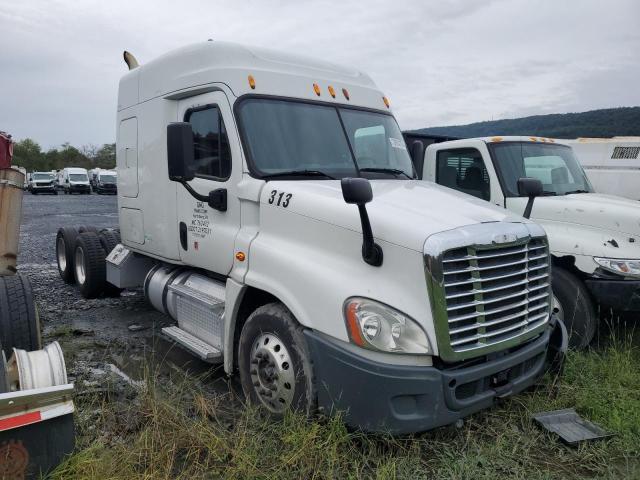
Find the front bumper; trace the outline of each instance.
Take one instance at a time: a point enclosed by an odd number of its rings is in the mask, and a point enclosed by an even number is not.
[[[44,185],[40,186],[38,185],[34,185],[31,187],[32,191],[41,192],[54,192],[57,190],[56,189],[55,185]]]
[[[598,303],[606,307],[609,307],[621,312],[640,312],[640,280],[620,280],[598,279],[588,279],[585,282],[590,292]]]
[[[311,331],[305,332],[313,361],[317,382],[319,407],[326,413],[342,412],[348,425],[370,431],[382,431],[397,434],[423,431],[450,424],[468,415],[491,406],[496,400],[517,393],[530,386],[544,373],[548,360],[558,362],[558,354],[566,351],[566,331],[560,322],[554,321],[539,337],[506,353],[497,353],[480,363],[448,369],[432,367],[395,365],[374,361],[356,354],[326,337]]]
[[[117,187],[114,185],[102,185],[98,184],[95,188],[96,191],[100,193],[104,193],[115,194],[117,193]]]
[[[74,192],[90,192],[91,190],[90,185],[86,185],[82,184],[83,185],[70,185],[69,187],[69,191]]]

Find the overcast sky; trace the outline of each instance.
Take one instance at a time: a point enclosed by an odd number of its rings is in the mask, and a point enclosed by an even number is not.
[[[123,49],[131,50],[142,63],[176,47],[210,38],[274,48],[355,66],[369,73],[390,99],[402,129],[455,124],[544,113],[583,111],[597,108],[640,105],[640,0],[481,0],[357,0],[273,1],[269,0],[79,1],[30,0],[14,1],[0,0],[0,128],[20,139],[31,136],[47,149],[67,141],[75,145],[98,144],[115,141],[115,113],[118,79],[127,70],[122,58]]]

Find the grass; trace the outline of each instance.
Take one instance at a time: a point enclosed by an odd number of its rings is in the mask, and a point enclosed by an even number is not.
[[[213,396],[206,394],[200,381],[188,377],[163,388],[149,375],[148,384],[130,403],[110,402],[97,397],[78,398],[78,420],[79,443],[77,452],[52,474],[55,479],[95,478],[108,479],[184,479],[235,478],[296,479],[370,478],[381,479],[512,479],[640,478],[640,351],[631,334],[612,334],[606,344],[588,352],[569,352],[563,378],[545,378],[536,390],[518,395],[500,406],[468,418],[462,428],[447,427],[416,436],[394,437],[349,431],[338,417],[312,421],[292,412],[281,422],[270,421],[255,409],[243,407],[233,394]],[[534,425],[529,416],[536,411],[574,407],[581,415],[618,434],[613,438],[569,448]]]

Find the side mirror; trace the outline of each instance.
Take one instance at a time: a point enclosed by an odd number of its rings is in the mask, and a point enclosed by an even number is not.
[[[542,195],[543,191],[543,187],[542,183],[539,179],[528,177],[521,177],[517,182],[518,191],[519,195],[528,197],[528,201],[523,214],[524,218],[530,218],[531,213],[534,201],[536,197]]]
[[[423,175],[424,156],[425,152],[425,147],[423,142],[419,140],[415,140],[411,146],[411,157],[419,179],[422,179]]]
[[[373,197],[371,186],[367,178],[343,178],[341,181],[341,187],[344,200],[346,203],[351,204],[363,205],[370,202]]]
[[[191,124],[187,122],[170,123],[167,127],[167,150],[168,172],[170,181],[185,182],[192,180],[195,176],[193,134]]]
[[[347,204],[356,204],[358,207],[361,223],[363,235],[362,256],[364,261],[368,264],[374,266],[378,266],[382,265],[383,257],[383,252],[381,247],[375,243],[365,203],[369,203],[373,197],[371,186],[369,181],[364,178],[343,178],[341,181],[342,194],[344,199]]]

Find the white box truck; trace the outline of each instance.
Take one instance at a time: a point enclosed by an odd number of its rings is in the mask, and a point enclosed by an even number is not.
[[[596,192],[624,197],[634,200],[640,200],[640,137],[613,137],[611,138],[579,138],[570,140],[564,139],[557,141],[571,146],[577,158],[585,170]]]
[[[91,188],[87,170],[83,168],[71,167],[67,167],[62,170],[58,176],[59,187],[62,188],[65,194],[71,194],[75,193],[82,194],[91,194]]]
[[[529,201],[527,193],[519,190],[519,178],[532,177],[541,180],[543,191],[526,214],[545,228],[549,240],[553,273],[554,310],[563,320],[571,334],[570,346],[585,347],[592,339],[598,322],[597,305],[623,312],[640,312],[640,203],[623,198],[596,193],[571,148],[552,139],[537,137],[495,137],[471,138],[430,144],[423,155],[415,153],[424,179],[478,198],[521,215],[526,211]],[[421,138],[407,132],[405,138],[416,152],[421,151]]]
[[[102,295],[103,290],[142,286],[151,305],[175,319],[177,324],[162,331],[202,360],[222,364],[228,374],[238,373],[247,398],[278,417],[289,407],[311,413],[344,411],[348,424],[371,430],[414,432],[452,423],[534,383],[544,370],[547,359],[560,357],[566,345],[566,330],[551,314],[550,266],[547,240],[542,227],[507,211],[438,186],[419,181],[386,98],[367,75],[354,69],[276,52],[221,42],[206,42],[177,50],[141,66],[125,52],[131,71],[120,81],[117,118],[117,157],[119,230],[83,231],[66,226],[58,231],[56,247],[60,274],[65,281],[76,282],[84,296]]]

